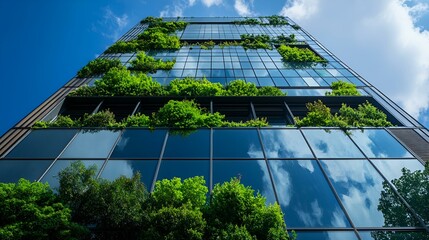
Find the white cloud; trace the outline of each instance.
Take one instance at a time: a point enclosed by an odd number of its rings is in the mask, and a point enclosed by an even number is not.
[[[245,0],[235,0],[234,7],[237,13],[241,16],[251,16],[255,15],[255,14],[251,9],[253,5],[253,0],[248,1],[248,2]]]
[[[411,114],[416,117],[429,106],[429,31],[423,31],[415,25],[417,19],[428,11],[428,5],[420,2],[413,1],[412,6],[405,4],[412,4],[402,0],[353,0],[349,1],[335,0],[293,0],[290,4],[286,4],[281,11],[280,14],[289,16],[318,39],[323,44],[347,64],[371,83],[382,91],[389,97],[403,107]]]
[[[108,7],[107,6],[104,10],[103,18],[100,22],[99,20],[97,24],[92,26],[93,31],[98,32],[99,32],[104,36],[113,40],[117,40],[129,23],[127,14],[123,14],[122,16],[117,15]],[[99,30],[102,28],[101,26],[108,29],[103,30]]]
[[[202,0],[202,2],[205,6],[210,7],[213,5],[219,6],[220,5],[223,3],[223,0]]]
[[[176,0],[170,5],[166,5],[162,11],[160,13],[160,17],[175,17],[179,16],[180,17],[184,15],[184,11],[188,8],[193,6],[200,0]],[[206,6],[206,7],[217,6],[223,4],[223,0],[201,0],[202,4]]]

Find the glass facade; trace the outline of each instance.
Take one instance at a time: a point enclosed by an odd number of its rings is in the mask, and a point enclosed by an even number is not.
[[[184,46],[175,51],[147,51],[155,59],[176,60],[172,70],[158,70],[150,76],[165,86],[173,79],[188,77],[203,78],[226,85],[232,80],[243,79],[259,86],[275,86],[288,94],[284,97],[265,97],[243,98],[215,97],[195,100],[211,111],[218,111],[226,115],[228,120],[246,120],[258,117],[266,117],[271,126],[256,128],[212,128],[198,129],[187,134],[180,134],[165,128],[149,129],[145,128],[105,129],[32,129],[0,157],[0,182],[16,182],[20,177],[48,183],[54,188],[58,186],[58,172],[72,162],[80,160],[87,166],[93,165],[97,167],[98,177],[113,180],[123,175],[129,177],[139,171],[142,181],[149,190],[153,190],[154,182],[164,178],[203,176],[210,190],[217,184],[237,178],[244,184],[251,187],[266,197],[267,203],[278,203],[283,211],[288,230],[295,230],[299,239],[429,239],[427,232],[429,220],[420,216],[425,215],[416,203],[401,195],[400,188],[393,180],[402,177],[404,168],[414,171],[424,169],[423,158],[411,149],[408,143],[395,134],[395,129],[402,129],[423,135],[427,132],[402,110],[378,92],[374,87],[339,60],[303,29],[286,26],[256,25],[238,25],[233,23],[234,18],[182,18],[190,22],[185,30],[176,33],[182,41],[227,40],[239,40],[241,34],[265,34],[273,37],[294,34],[297,40],[304,42],[317,54],[327,60],[327,64],[314,64],[310,66],[301,66],[285,63],[276,49],[245,50],[242,46],[215,47],[211,49],[203,49],[198,46]],[[305,115],[305,104],[321,98],[335,110],[344,102],[355,104],[369,101],[379,106],[397,126],[385,128],[363,128],[346,130],[337,128],[294,127],[294,117]],[[362,96],[353,98],[341,97],[324,97],[332,82],[343,79],[356,85]],[[137,112],[149,113],[157,110],[165,99],[153,101],[148,98],[122,99],[121,105],[132,113]],[[88,99],[80,97],[85,104],[75,105],[64,110],[79,114],[88,113],[112,106],[116,98]],[[105,54],[101,58],[117,58],[127,67],[137,53]],[[121,39],[131,40],[144,30],[144,26],[138,24]],[[91,86],[101,75],[80,81],[74,80],[77,86],[85,83]]]

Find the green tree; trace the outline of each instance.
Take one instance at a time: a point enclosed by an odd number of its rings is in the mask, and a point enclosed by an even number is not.
[[[17,183],[0,183],[0,239],[8,240],[25,239],[83,239],[88,232],[87,229],[71,221],[71,210],[59,202],[57,198],[47,184],[43,184],[38,182],[31,182],[21,178]]]
[[[72,209],[72,219],[80,224],[91,225],[95,227],[94,232],[99,239],[107,239],[135,238],[139,235],[143,220],[145,216],[143,211],[145,202],[148,197],[147,191],[144,185],[140,180],[140,174],[136,174],[131,178],[121,177],[111,182],[101,179],[96,179],[96,167],[92,166],[86,169],[82,162],[77,161],[59,173],[59,183],[60,181],[59,193],[60,199]]]
[[[91,61],[85,66],[80,70],[78,71],[77,76],[80,78],[85,78],[90,77],[95,75],[99,75],[105,73],[113,67],[119,68],[123,67],[119,59],[110,59],[98,58],[96,59]]]
[[[233,235],[242,235],[245,240],[248,236],[247,232],[253,237],[257,239],[289,239],[288,235],[286,231],[286,226],[283,219],[283,215],[278,204],[266,205],[266,199],[258,193],[255,195],[254,190],[241,184],[238,179],[232,179],[230,182],[226,182],[221,185],[217,184],[214,188],[209,206],[205,212],[208,228],[208,236],[215,239],[219,233],[225,231]],[[239,230],[235,227],[231,229],[231,226],[238,226]]]
[[[199,96],[219,96],[224,94],[223,86],[219,83],[213,83],[205,78],[201,79],[196,79],[188,77],[182,79],[175,79],[170,82],[168,89],[169,94],[175,96],[190,96],[194,97]]]
[[[258,90],[255,84],[248,82],[244,80],[234,80],[229,83],[226,87],[226,91],[225,95],[228,96],[257,96],[258,94]]]
[[[327,61],[318,56],[311,50],[307,48],[289,47],[291,46],[283,45],[279,45],[281,46],[277,48],[277,50],[282,57],[284,62],[325,62]]]
[[[168,70],[172,69],[173,65],[174,65],[175,61],[163,61],[160,59],[156,60],[151,56],[145,55],[147,54],[143,51],[139,51],[135,59],[131,62],[131,66],[129,68],[130,70],[141,71],[145,73],[154,73],[158,70]]]
[[[364,103],[358,105],[357,109],[352,108],[346,105],[347,104],[343,104],[339,111],[340,117],[346,122],[348,126],[358,127],[371,126],[378,127],[382,127],[393,126],[393,124],[387,120],[387,116],[385,113],[378,109],[367,101]]]
[[[429,200],[429,163],[426,163],[424,171],[420,170],[412,172],[408,169],[404,168],[402,170],[402,176],[391,181],[399,193],[411,206],[427,225],[429,221],[429,214],[428,210]],[[420,225],[410,213],[409,211],[404,210],[403,205],[399,203],[396,194],[391,188],[386,180],[383,184],[383,189],[381,193],[378,209],[383,213],[385,224],[386,227],[405,226],[418,226]],[[377,240],[400,239],[421,240],[425,239],[424,234],[413,233],[403,234],[398,236],[393,232],[375,232],[371,235]]]
[[[326,92],[326,96],[359,96],[361,95],[354,84],[340,80],[338,81],[336,81],[331,84],[332,91],[330,92]]]
[[[309,126],[313,126],[336,127],[346,127],[347,123],[341,119],[336,115],[331,115],[331,109],[322,103],[321,99],[312,103],[307,103],[306,106],[308,110],[307,115],[301,119],[297,117],[295,119],[296,124],[298,127]]]
[[[121,69],[113,68],[103,76],[101,80],[95,81],[94,86],[97,90],[96,92],[100,95],[107,96],[158,96],[164,94],[164,90],[161,85],[157,82],[153,81],[151,77],[141,73],[133,75],[129,71],[125,69]]]

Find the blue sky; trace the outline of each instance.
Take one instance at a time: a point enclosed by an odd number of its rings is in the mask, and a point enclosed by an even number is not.
[[[0,1],[0,28],[2,32],[0,47],[1,82],[0,107],[0,135],[6,131],[73,77],[81,67],[101,53],[127,30],[143,18],[149,16],[254,16],[280,14],[288,15],[312,34],[342,60],[429,127],[429,32],[429,0],[376,0],[288,0],[156,0],[127,1],[123,0],[93,1],[80,0],[66,1],[18,1]]]

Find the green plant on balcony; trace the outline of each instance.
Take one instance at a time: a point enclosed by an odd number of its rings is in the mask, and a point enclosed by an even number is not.
[[[259,25],[263,23],[258,19],[254,18],[246,18],[248,19],[235,21],[232,23],[239,25]]]
[[[331,84],[332,91],[330,92],[326,92],[326,96],[359,96],[361,95],[359,91],[357,90],[356,85],[353,84],[345,81],[339,80],[340,81],[336,81]]]
[[[77,77],[81,78],[85,78],[90,77],[95,75],[99,75],[105,73],[114,67],[120,68],[122,65],[119,59],[113,59],[97,58],[97,59],[90,61],[88,64],[78,71],[77,76]]]
[[[145,55],[147,54],[143,51],[137,53],[136,59],[135,59],[131,62],[131,66],[128,69],[136,71],[140,71],[146,73],[154,73],[158,70],[168,70],[172,69],[175,63],[175,61],[163,61],[160,59],[156,60],[151,56]]]
[[[306,106],[308,110],[307,115],[301,119],[296,116],[295,120],[297,127],[309,126],[332,127],[338,127],[342,128],[353,127],[383,127],[394,126],[387,119],[387,115],[368,102],[361,104],[359,104],[357,108],[350,107],[343,103],[338,113],[332,114],[330,108],[323,104],[322,100],[318,100],[313,103],[307,103]]]
[[[143,50],[176,50],[180,48],[180,42],[179,37],[174,35],[170,35],[169,29],[162,27],[154,27],[146,29],[143,33],[138,36],[139,44]]]
[[[277,48],[277,50],[282,57],[284,62],[291,62],[306,63],[317,62],[324,63],[327,61],[322,58],[318,56],[311,50],[307,48],[303,48],[293,47],[285,45],[279,45],[281,46]]]
[[[282,34],[276,37],[276,38],[272,40],[273,44],[278,45],[284,45],[293,44],[297,43],[297,40],[295,34],[291,34],[288,36]]]
[[[202,79],[196,79],[187,77],[183,79],[176,79],[172,80],[167,88],[169,95],[176,96],[186,96],[190,97],[205,96],[220,96],[224,95],[224,87],[219,83],[214,83],[204,78]]]
[[[144,50],[140,43],[141,42],[137,40],[134,40],[130,41],[126,41],[128,42],[122,41],[118,41],[116,42],[105,51],[107,53],[128,53],[140,51]]]
[[[272,49],[270,37],[267,35],[260,35],[246,34],[242,34],[241,37],[241,45],[242,45],[244,49]]]
[[[289,24],[285,17],[276,15],[274,15],[266,17],[268,20],[269,21],[269,25],[275,25],[273,26],[283,25],[287,25]]]

